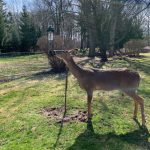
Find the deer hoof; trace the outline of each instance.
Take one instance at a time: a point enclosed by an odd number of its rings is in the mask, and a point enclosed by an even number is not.
[[[93,115],[92,113],[89,117],[88,115],[88,120],[90,120],[91,122]]]

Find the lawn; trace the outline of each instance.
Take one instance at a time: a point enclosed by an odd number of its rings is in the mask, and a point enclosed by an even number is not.
[[[134,106],[133,100],[131,100],[127,95],[123,96],[121,92],[117,91],[103,92],[105,91],[98,91],[94,93],[93,106],[93,113],[92,126],[87,129],[87,123],[77,120],[71,120],[63,123],[58,121],[56,118],[48,116],[42,111],[52,108],[63,108],[64,104],[65,74],[55,74],[50,72],[46,56],[40,55],[36,55],[20,57],[6,58],[0,58],[0,135],[0,150],[50,150],[54,149],[59,150],[124,150],[150,150],[150,70],[150,53],[148,54],[143,54],[141,58],[128,58],[124,60],[115,59],[114,61],[110,60],[108,63],[100,64],[98,59],[94,60],[88,59],[78,59],[80,65],[97,67],[98,68],[118,68],[127,67],[136,70],[140,73],[142,79],[138,93],[144,98],[145,104],[146,124],[147,128],[141,128],[141,116],[139,110],[138,118],[139,122],[135,122],[132,118]],[[86,99],[86,93],[82,90],[80,88],[75,78],[69,73],[68,93],[67,98],[67,115],[69,116],[78,111],[83,112],[87,110]]]

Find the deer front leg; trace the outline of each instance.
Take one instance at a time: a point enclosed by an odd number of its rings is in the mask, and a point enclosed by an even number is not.
[[[87,92],[87,96],[88,110],[88,120],[89,122],[92,118],[92,107],[91,109],[92,105],[91,103],[92,103],[93,92]]]

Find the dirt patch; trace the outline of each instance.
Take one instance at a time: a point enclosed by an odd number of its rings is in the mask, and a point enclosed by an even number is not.
[[[60,108],[44,108],[42,111],[43,114],[50,119],[54,120],[58,123],[65,122],[70,122],[74,121],[85,122],[87,121],[87,113],[86,111],[78,110],[74,110],[72,113],[68,114],[66,114],[63,118],[64,112],[64,108],[62,107],[58,107]]]

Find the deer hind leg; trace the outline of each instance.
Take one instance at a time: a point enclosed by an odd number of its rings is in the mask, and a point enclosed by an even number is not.
[[[137,111],[138,105],[139,104],[141,109],[142,123],[142,125],[145,125],[145,119],[144,106],[144,102],[142,98],[135,93],[135,91],[131,91],[129,92],[125,92],[126,94],[134,99],[135,103],[135,109],[134,114],[137,115]]]
[[[133,119],[137,119],[138,107],[138,103],[135,99],[134,102],[135,107],[134,110]]]
[[[92,118],[92,102],[93,92],[87,92],[87,96],[88,110],[88,120],[89,122]]]

